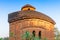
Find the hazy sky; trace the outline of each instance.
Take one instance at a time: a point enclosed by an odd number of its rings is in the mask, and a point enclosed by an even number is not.
[[[54,19],[55,23],[56,21],[56,26],[60,31],[60,0],[0,0],[0,37],[7,37],[9,34],[9,29],[8,18],[8,14],[13,12],[20,11],[22,6],[27,5],[25,4],[30,4],[34,6],[36,8],[36,12],[37,11],[41,12],[49,16],[53,19]]]

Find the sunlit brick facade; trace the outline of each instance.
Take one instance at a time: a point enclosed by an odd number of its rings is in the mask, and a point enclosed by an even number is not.
[[[54,40],[54,27],[55,23],[51,18],[44,14],[40,12],[35,11],[36,8],[35,8],[32,6],[28,4],[24,6],[21,8],[21,11],[14,12],[8,15],[8,19],[10,30],[10,38],[8,39],[13,40],[22,40],[21,35],[27,31],[31,32],[30,33],[31,35],[34,30],[36,36],[38,37],[39,35],[39,31],[40,33],[41,39],[43,40],[44,36],[45,37],[49,40]]]

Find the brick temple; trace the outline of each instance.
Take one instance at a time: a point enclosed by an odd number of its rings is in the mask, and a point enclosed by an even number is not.
[[[34,31],[35,36],[39,37],[43,40],[44,36],[45,37],[49,40],[54,40],[54,29],[55,21],[53,19],[46,15],[40,12],[36,11],[36,8],[28,4],[24,6],[21,8],[21,11],[19,11],[8,14],[8,19],[9,25],[10,29],[9,27],[10,31],[9,29],[10,33],[9,36],[10,34],[9,39],[10,40],[22,40],[21,35],[27,31],[29,31],[31,35],[32,34],[33,34]]]

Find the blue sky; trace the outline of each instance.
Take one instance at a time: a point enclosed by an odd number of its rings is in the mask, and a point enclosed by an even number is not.
[[[20,11],[21,7],[27,4],[30,4],[32,5],[37,9],[35,10],[43,13],[49,16],[53,19],[54,19],[55,23],[56,21],[56,26],[60,31],[60,0],[0,0],[0,37],[5,37],[9,36],[9,29],[8,18],[8,14],[13,12]]]

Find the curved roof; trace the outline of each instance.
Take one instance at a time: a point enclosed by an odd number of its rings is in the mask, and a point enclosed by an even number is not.
[[[52,23],[55,24],[55,21],[51,18],[50,17],[40,12],[37,12],[37,11],[26,10],[26,11],[18,11],[18,12],[14,12],[15,13],[9,14],[9,21],[11,21],[13,19],[15,20],[15,19],[31,19],[31,18],[37,18],[38,19],[46,20],[47,21]],[[14,19],[14,18],[16,18]]]
[[[21,9],[22,11],[22,9],[27,7],[31,7],[35,9],[36,8],[30,5],[31,4],[28,4],[24,5]]]

